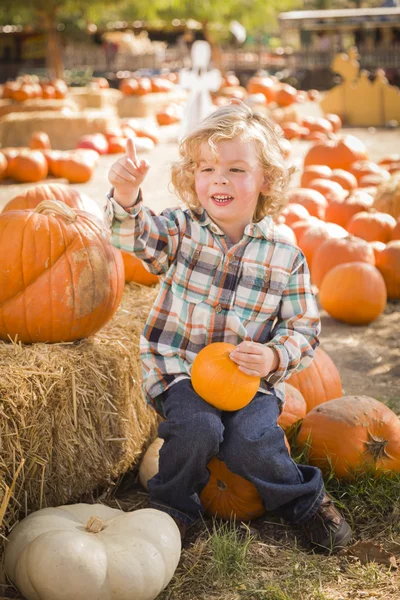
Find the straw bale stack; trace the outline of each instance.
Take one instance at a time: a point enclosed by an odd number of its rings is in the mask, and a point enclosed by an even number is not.
[[[103,109],[114,107],[121,98],[122,96],[122,92],[116,89],[111,88],[101,89],[96,89],[88,87],[70,87],[69,92],[70,97],[74,100],[79,107],[80,111],[88,108]]]
[[[146,404],[141,391],[141,372],[139,354],[139,337],[158,289],[129,284],[126,288],[121,304],[115,316],[106,327],[93,337],[76,343],[24,345],[0,342],[0,533],[6,531],[15,521],[30,512],[44,507],[65,504],[93,491],[96,487],[109,485],[138,462],[144,449],[155,435],[159,417]]]
[[[153,117],[161,110],[173,102],[179,102],[186,101],[187,97],[187,93],[183,90],[178,90],[176,91],[152,93],[141,96],[136,96],[132,95],[128,96],[123,96],[119,101],[116,106],[118,113],[121,118],[137,117],[141,118],[148,117]]]
[[[75,113],[68,110],[68,112],[60,111],[43,111],[23,113],[12,113],[0,118],[0,139],[3,146],[28,146],[31,135],[35,131],[43,131],[48,134],[53,148],[60,150],[67,150],[75,148],[79,140],[83,135],[97,133],[104,133],[110,128],[118,127],[119,121],[116,114],[110,111],[90,110]]]
[[[7,99],[0,99],[0,117],[10,113],[20,112],[59,111],[67,109],[73,112],[78,111],[78,105],[72,100],[68,98],[64,99],[47,99],[35,98],[37,99],[27,100],[24,102],[17,102]]]

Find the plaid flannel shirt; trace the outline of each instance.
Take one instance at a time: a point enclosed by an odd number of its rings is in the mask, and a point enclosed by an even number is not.
[[[191,366],[196,355],[205,346],[214,342],[228,342],[236,345],[246,338],[273,347],[279,355],[279,367],[261,380],[260,392],[276,394],[283,402],[284,394],[284,381],[295,370],[300,370],[311,363],[318,340],[320,321],[315,299],[311,288],[309,270],[303,254],[276,230],[271,217],[266,217],[260,222],[247,225],[242,240],[233,246],[204,210],[198,213],[187,209],[166,209],[158,216],[142,204],[141,192],[134,206],[125,210],[113,200],[110,193],[107,198],[105,227],[110,226],[112,245],[132,253],[143,261],[149,271],[162,276],[159,293],[151,310],[140,341],[144,392],[147,400],[159,413],[163,415],[162,392],[179,379],[190,378]]]

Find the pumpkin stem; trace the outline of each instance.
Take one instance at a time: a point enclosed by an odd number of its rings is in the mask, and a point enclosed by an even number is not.
[[[63,202],[56,200],[44,200],[38,204],[34,210],[35,213],[44,214],[48,214],[59,215],[63,217],[68,221],[73,222],[77,219],[77,215],[73,209]]]
[[[386,447],[389,441],[379,437],[376,437],[370,433],[368,433],[370,439],[365,443],[366,449],[365,453],[370,453],[375,461],[376,461],[384,457],[389,457],[386,451]]]
[[[104,528],[104,524],[103,520],[96,516],[91,516],[87,522],[85,526],[86,531],[92,533],[96,533],[94,534],[101,532]]]

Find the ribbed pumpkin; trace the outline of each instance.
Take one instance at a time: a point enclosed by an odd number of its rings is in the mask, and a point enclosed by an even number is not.
[[[231,360],[229,354],[236,348],[233,344],[222,342],[216,342],[204,347],[197,355],[193,362],[191,374],[192,384],[195,392],[206,401],[220,410],[233,411],[244,407],[253,399],[260,385],[260,378],[248,375],[239,370],[238,365]]]
[[[389,174],[376,163],[370,160],[359,160],[361,161],[356,161],[349,167],[348,171],[356,177],[358,184],[362,178],[368,175],[381,175],[385,180],[389,179]]]
[[[125,282],[133,282],[148,286],[151,286],[159,282],[158,276],[151,273],[146,269],[142,261],[133,255],[125,251],[121,251],[122,256],[124,264],[125,276]]]
[[[285,392],[283,409],[278,419],[279,426],[286,432],[296,423],[304,417],[307,411],[307,405],[303,396],[299,390],[289,383],[285,382]]]
[[[376,266],[382,275],[384,279],[387,291],[388,299],[393,300],[400,300],[400,240],[389,242],[386,246],[377,256]]]
[[[39,150],[31,150],[21,149],[12,161],[8,166],[8,175],[12,178],[19,182],[24,183],[36,182],[46,178],[48,171],[48,167],[46,159]]]
[[[253,484],[245,479],[229,471],[225,463],[214,456],[207,465],[210,475],[210,479],[200,495],[200,499],[208,514],[225,519],[233,517],[240,521],[248,521],[261,516],[265,511],[261,498]],[[142,485],[147,489],[147,483],[158,471],[159,452],[164,440],[158,437],[148,448],[141,462],[139,469],[139,479]],[[287,447],[290,453],[290,449],[286,440]]]
[[[0,338],[7,341],[10,337],[26,343],[39,342],[65,342],[84,338],[95,333],[107,323],[118,307],[124,288],[123,264],[121,255],[104,236],[100,225],[87,213],[72,209],[59,201],[44,201],[33,210],[8,211],[0,215]]]
[[[351,164],[358,160],[363,160],[367,159],[367,151],[365,145],[356,137],[352,135],[345,135],[338,139],[320,142],[311,147],[305,157],[304,162],[304,166],[308,166],[314,164],[326,165],[333,169],[341,169],[348,170]]]
[[[357,188],[357,180],[355,176],[351,173],[343,169],[334,169],[332,171],[330,179],[335,182],[339,183],[345,190],[351,191]]]
[[[334,399],[311,410],[304,418],[298,435],[297,442],[300,448],[308,447],[310,463],[322,469],[325,473],[329,473],[332,467],[338,478],[351,478],[354,471],[372,469],[378,473],[384,471],[400,472],[400,421],[397,415],[383,403],[370,397],[364,396],[345,396],[338,399]]]
[[[299,372],[293,373],[287,381],[294,387],[300,391],[306,402],[308,412],[316,406],[332,399],[341,397],[343,393],[341,380],[339,372],[333,361],[325,351],[319,346],[315,352],[314,360],[308,367]]]
[[[352,262],[338,265],[329,271],[323,279],[319,292],[319,298],[322,308],[335,319],[353,325],[366,325],[378,318],[385,308],[387,299],[387,295],[385,283],[381,274],[375,266],[362,262]]]
[[[40,184],[28,189],[10,200],[4,207],[2,212],[13,210],[33,209],[45,200],[56,200],[64,203],[71,208],[87,212],[94,215],[101,221],[103,220],[103,211],[96,202],[86,195],[64,184]]]
[[[337,238],[329,239],[322,243],[314,253],[311,265],[311,275],[313,283],[319,288],[325,275],[333,268],[339,264],[354,262],[364,262],[375,265],[375,258],[374,251],[366,241],[353,236],[348,236],[344,238]]]
[[[389,214],[397,220],[400,216],[400,173],[391,177],[389,181],[385,182],[379,186],[374,201],[374,208],[378,211],[384,212]]]
[[[347,225],[348,232],[367,241],[381,241],[386,243],[392,238],[392,232],[396,225],[396,221],[391,215],[381,212],[359,212],[353,216]]]

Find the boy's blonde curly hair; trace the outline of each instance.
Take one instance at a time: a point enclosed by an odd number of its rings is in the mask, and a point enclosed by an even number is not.
[[[200,153],[200,147],[203,142],[207,142],[213,153],[217,156],[216,143],[237,138],[247,141],[255,141],[261,166],[269,182],[269,195],[260,194],[253,218],[253,222],[258,222],[267,215],[274,216],[280,212],[287,202],[284,193],[292,171],[285,164],[280,145],[280,136],[277,132],[273,121],[252,111],[252,109],[240,102],[222,107],[218,109],[205,119],[201,123],[194,131],[183,139],[179,146],[180,159],[173,163],[171,181],[178,196],[187,206],[195,211],[199,210],[200,204],[195,191],[195,170],[198,165]]]

